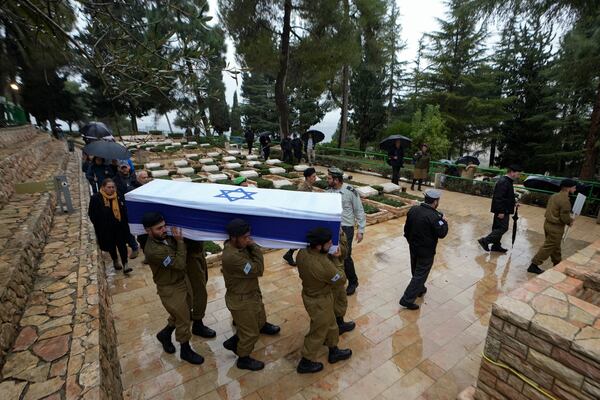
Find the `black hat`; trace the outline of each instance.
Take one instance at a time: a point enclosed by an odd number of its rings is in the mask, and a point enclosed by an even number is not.
[[[303,173],[304,177],[309,177],[316,173],[316,172],[315,168],[311,167],[308,167],[310,168],[305,169]]]
[[[144,228],[150,228],[164,221],[164,217],[160,213],[156,212],[145,212],[142,218],[142,223]]]
[[[569,188],[578,186],[576,181],[572,179],[566,178],[561,181],[560,186],[562,188]]]
[[[517,164],[512,164],[508,166],[508,170],[510,171],[517,172],[521,172],[523,171],[522,167]]]
[[[308,232],[306,237],[307,241],[311,246],[322,245],[328,242],[332,239],[332,234],[330,229],[322,227],[318,227],[313,229]]]
[[[237,218],[229,222],[226,227],[226,230],[229,236],[234,237],[238,237],[242,236],[250,231],[250,225],[245,221],[241,219]]]

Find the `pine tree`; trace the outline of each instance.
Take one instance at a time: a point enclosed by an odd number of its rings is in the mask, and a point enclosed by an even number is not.
[[[249,127],[255,132],[269,131],[270,132],[278,132],[279,122],[275,102],[274,83],[275,79],[265,74],[255,73],[243,73],[242,94],[245,100],[242,105],[241,112],[243,118],[244,126]]]
[[[215,50],[209,58],[207,77],[208,82],[207,87],[207,100],[211,126],[213,127],[214,131],[221,135],[230,128],[230,120],[229,109],[225,97],[225,87],[222,72],[225,68],[226,64],[225,58],[226,48],[224,40],[224,32],[219,28],[214,28],[213,33],[214,41],[211,47]]]
[[[394,111],[394,102],[401,89],[406,83],[405,70],[407,62],[398,60],[398,53],[406,48],[406,44],[401,38],[401,27],[399,21],[400,11],[395,0],[391,0],[391,5],[385,19],[384,25],[383,48],[386,64],[385,70],[387,91],[387,124],[391,122]]]
[[[242,134],[241,119],[241,112],[240,107],[238,102],[238,98],[237,91],[234,92],[232,107],[230,112],[231,126],[231,136],[238,136]]]

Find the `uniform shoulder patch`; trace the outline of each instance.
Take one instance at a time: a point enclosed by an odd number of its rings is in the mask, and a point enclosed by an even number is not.
[[[243,272],[247,275],[248,275],[252,268],[251,264],[248,261],[244,267]]]
[[[341,277],[339,273],[336,273],[331,279],[332,282],[334,282],[338,281]]]
[[[438,223],[441,227],[442,226],[444,225],[444,221],[443,220],[439,220]]]
[[[171,257],[169,256],[165,257],[165,258],[162,263],[164,267],[168,268],[170,265],[172,261]]]

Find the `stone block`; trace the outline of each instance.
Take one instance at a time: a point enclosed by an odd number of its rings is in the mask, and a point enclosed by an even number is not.
[[[214,161],[214,159],[212,158],[203,158],[198,161],[202,164],[206,164],[213,163]]]
[[[241,151],[239,150],[227,150],[227,153],[231,155],[240,155],[241,153]]]
[[[268,165],[272,165],[281,164],[282,162],[281,160],[277,159],[270,159],[265,161],[265,163]]]
[[[579,329],[579,328],[562,319],[550,316],[539,314],[532,318],[530,332],[535,335],[565,349],[569,349],[574,338]]]
[[[177,174],[182,175],[191,175],[195,173],[194,168],[190,167],[187,167],[183,168],[177,168]]]
[[[258,156],[256,155],[249,154],[244,157],[248,160],[257,160],[258,158]]]
[[[535,311],[526,303],[505,296],[492,305],[492,314],[497,316],[502,319],[510,322],[526,330],[528,329],[531,318],[535,315]]]
[[[147,163],[144,165],[145,169],[157,169],[161,167],[161,163],[157,162],[149,162],[151,163]]]
[[[227,162],[229,162],[236,161],[236,157],[230,156],[226,156],[222,158],[222,161]]]
[[[549,357],[532,349],[531,348],[527,357],[527,361],[557,378],[566,382],[575,387],[579,388],[583,384],[584,376]]]
[[[273,184],[276,189],[282,188],[281,187],[289,185],[293,185],[293,183],[286,179],[282,179],[284,180],[275,180],[274,179]]]
[[[509,375],[508,381],[507,384],[512,387],[517,391],[521,393],[524,385],[524,383],[521,379],[514,375]]]
[[[252,170],[246,170],[244,171],[240,171],[239,174],[241,176],[248,178],[258,177],[259,175],[256,171]]]
[[[513,353],[502,348],[499,358],[500,361],[508,365],[546,389],[551,390],[554,379],[553,376],[537,367],[520,358]]]
[[[396,184],[389,182],[388,182],[381,185],[383,188],[384,193],[391,193],[400,189],[400,186]]]
[[[241,168],[241,164],[237,163],[225,163],[224,166],[224,168],[229,169],[234,169]]]
[[[228,176],[224,174],[209,174],[207,180],[213,183],[218,181],[220,180],[224,180],[228,179]]]
[[[250,168],[263,164],[260,161],[249,161],[245,164],[249,167],[252,167]]]
[[[199,156],[199,154],[195,153],[188,153],[190,154],[186,154],[183,156],[187,158],[185,159],[191,159],[200,157]]]
[[[358,193],[362,198],[366,198],[371,196],[378,195],[378,191],[369,186],[365,186],[361,187],[357,187],[355,188]]]
[[[489,326],[491,326],[498,330],[502,330],[503,329],[504,321],[496,316],[495,315],[491,315],[489,322]]]
[[[175,167],[187,167],[188,165],[188,161],[186,160],[177,160],[173,162],[173,163]]]
[[[600,399],[600,381],[597,381],[593,382],[586,379],[583,384],[582,389],[585,393],[591,395],[593,398]]]
[[[570,386],[570,384],[565,383],[559,380],[555,380],[555,383],[552,389],[553,394],[557,395],[558,398],[566,400],[596,400],[598,399],[593,399],[582,392],[580,388],[574,388]]]
[[[491,327],[488,330],[488,336],[492,336],[502,343],[504,348],[512,352],[519,357],[525,359],[527,356],[528,349],[527,346],[519,342],[510,336],[498,331],[495,328]]]
[[[172,181],[187,182],[191,182],[193,181],[190,177],[184,176],[182,177],[174,177],[171,179]]]
[[[151,170],[150,173],[152,177],[162,177],[170,175],[168,170]]]
[[[208,152],[207,155],[209,157],[214,157],[212,158],[220,156],[220,153],[218,152]]]
[[[294,171],[300,172],[304,172],[305,170],[309,168],[309,166],[305,165],[296,165],[293,167]]]
[[[201,169],[204,172],[217,172],[219,171],[219,167],[216,165],[203,165]]]
[[[598,382],[600,382],[600,366],[596,364],[592,361],[581,356],[576,355],[555,346],[552,350],[551,357],[561,363],[582,374],[586,377]]]
[[[483,358],[481,362],[481,366],[480,370],[484,370],[488,372],[497,378],[506,382],[508,381],[509,373],[507,370],[497,366],[491,363],[484,359]]]
[[[273,168],[269,168],[270,175],[271,174],[275,175],[279,174],[286,173],[286,171],[284,168],[278,167],[271,167]]]
[[[495,389],[506,397],[512,400],[525,400],[525,398],[521,395],[519,391],[518,391],[507,383],[500,381],[498,381],[496,385]]]
[[[536,336],[531,334],[528,332],[521,329],[518,329],[516,336],[516,339],[520,342],[531,348],[536,350],[544,354],[549,355],[552,353],[553,345],[541,339]]]
[[[198,146],[203,147],[209,147],[212,146],[208,143],[202,143]]]
[[[536,311],[543,314],[554,316],[561,318],[566,318],[568,314],[568,304],[566,301],[562,301],[553,297],[547,296],[543,294],[538,294],[540,295],[535,296],[531,303],[531,305],[534,309]]]
[[[497,361],[501,348],[501,342],[497,339],[491,335],[487,335],[484,348],[484,353],[491,359],[495,361]]]

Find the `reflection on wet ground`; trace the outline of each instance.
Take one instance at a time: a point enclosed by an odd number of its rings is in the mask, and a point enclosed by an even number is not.
[[[407,243],[402,236],[404,218],[368,227],[364,241],[355,247],[354,257],[360,282],[356,295],[350,297],[347,318],[356,321],[357,329],[341,337],[340,347],[349,347],[355,352],[351,360],[333,365],[326,364],[325,346],[319,361],[325,362],[325,370],[315,375],[299,375],[295,372],[304,335],[308,328],[308,318],[302,304],[297,270],[282,262],[282,251],[267,254],[265,273],[261,285],[269,321],[282,326],[281,335],[274,337],[261,337],[252,355],[268,364],[261,372],[240,371],[235,366],[235,357],[222,347],[222,342],[232,334],[231,316],[225,306],[223,280],[218,269],[211,269],[208,286],[209,301],[205,323],[217,331],[218,337],[210,340],[194,337],[191,344],[207,359],[202,366],[193,366],[179,360],[178,355],[165,354],[155,338],[155,333],[165,325],[166,314],[157,296],[149,268],[136,260],[134,273],[128,279],[117,273],[112,280],[113,310],[119,342],[118,349],[126,398],[219,399],[404,399],[454,399],[463,388],[475,384],[492,303],[501,295],[515,288],[531,277],[525,271],[543,238],[543,209],[525,206],[520,210],[519,230],[515,246],[505,255],[483,253],[475,240],[488,232],[491,222],[488,199],[444,192],[441,209],[448,217],[451,229],[447,238],[440,242],[435,264],[428,282],[429,292],[420,300],[420,311],[409,311],[399,307],[398,301],[410,278]],[[600,227],[591,218],[579,218],[563,247],[563,256],[567,257],[600,237]],[[504,237],[504,246],[510,248],[510,233]]]

